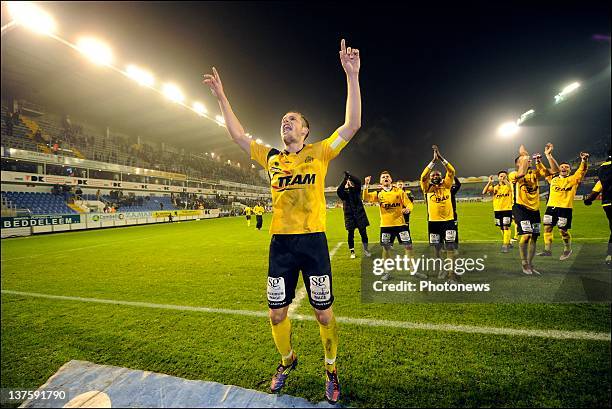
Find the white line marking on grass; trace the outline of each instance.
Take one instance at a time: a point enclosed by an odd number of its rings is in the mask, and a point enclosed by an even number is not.
[[[305,286],[303,284],[298,291],[292,303],[289,307],[288,312],[289,315],[293,315],[300,306],[303,300],[307,295]],[[338,242],[334,248],[329,253],[330,257],[330,261],[331,261],[343,242]]]
[[[611,341],[611,333],[585,331],[522,329],[450,324],[441,324],[421,323],[375,319],[365,319],[345,317],[336,317],[337,321],[344,324],[360,326],[395,328],[430,331],[454,332],[474,334],[533,337],[567,340],[578,340]],[[269,317],[267,311],[238,310],[176,305],[91,298],[64,296],[26,292],[7,290],[1,290],[2,294],[7,294],[39,298],[117,305],[148,308],[221,314],[265,318]],[[303,321],[315,321],[315,317],[308,315],[294,315],[292,319]]]

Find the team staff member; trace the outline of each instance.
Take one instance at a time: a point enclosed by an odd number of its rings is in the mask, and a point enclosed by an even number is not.
[[[539,211],[539,180],[557,172],[556,162],[552,156],[553,145],[549,143],[545,148],[545,154],[551,166],[550,171],[542,164],[540,155],[534,155],[536,165],[535,169],[531,169],[531,158],[523,145],[520,146],[519,155],[515,160],[516,171],[511,172],[508,176],[513,188],[513,217],[517,226],[520,239],[519,244],[522,272],[527,275],[540,275],[538,271],[533,268],[533,259],[535,255],[536,242],[540,232],[541,217]]]
[[[564,250],[560,258],[561,261],[568,259],[572,252],[571,245],[571,236],[570,232],[572,221],[573,202],[578,187],[587,171],[589,153],[580,153],[581,162],[579,167],[573,175],[570,175],[571,168],[569,163],[565,162],[558,165],[559,169],[559,175],[546,177],[546,179],[550,185],[550,192],[546,210],[543,221],[544,227],[544,238],[545,248],[543,252],[536,254],[539,256],[552,256],[553,230],[554,226],[557,226],[564,242]]]
[[[255,214],[256,218],[256,229],[261,230],[263,223],[263,215],[265,212],[265,208],[260,204],[262,203],[258,203],[253,209],[253,213]]]
[[[324,192],[324,184],[329,162],[334,159],[352,138],[361,126],[361,100],[359,82],[360,57],[357,49],[347,48],[343,39],[339,54],[341,64],[346,75],[348,90],[344,124],[325,140],[311,144],[304,144],[309,134],[309,125],[304,115],[293,111],[286,113],[283,117],[279,128],[284,150],[269,149],[248,138],[225,95],[218,72],[213,67],[213,74],[204,75],[204,81],[217,97],[227,129],[232,139],[256,161],[264,167],[270,177],[273,213],[270,231],[272,235],[269,258],[268,285],[267,289],[270,319],[274,341],[282,358],[271,383],[271,392],[279,392],[284,385],[289,374],[297,365],[297,357],[291,346],[291,325],[287,315],[289,306],[293,300],[298,279],[301,270],[308,296],[318,322],[325,353],[326,384],[325,393],[326,399],[333,403],[338,400],[340,392],[336,366],[336,356],[338,344],[338,331],[332,308],[333,298],[331,268],[326,236],[326,208]]]
[[[361,199],[361,182],[359,178],[345,171],[345,177],[337,189],[337,195],[343,202],[343,208],[345,227],[348,233],[348,243],[351,259],[355,259],[354,238],[354,232],[357,228],[362,240],[363,254],[366,258],[372,256],[368,249],[368,245],[367,226],[369,226],[369,221]]]
[[[591,205],[593,200],[601,193],[602,195],[602,207],[608,219],[609,224],[610,234],[606,259],[606,264],[612,267],[612,151],[608,151],[608,160],[602,163],[598,171],[599,180],[594,187],[591,192],[584,200],[585,205]]]
[[[490,176],[487,184],[484,188],[482,194],[493,194],[493,205],[495,225],[500,227],[502,235],[502,242],[501,253],[508,253],[510,247],[511,239],[512,205],[513,205],[512,196],[512,186],[508,179],[508,173],[503,170],[497,173],[498,183],[493,187],[493,176]]]
[[[247,225],[249,228],[251,224],[251,219],[252,209],[248,206],[244,208],[244,214],[246,215]]]
[[[447,253],[447,257],[452,259],[454,255],[456,236],[454,217],[454,212],[451,197],[451,189],[455,175],[455,169],[440,153],[437,146],[433,144],[433,158],[423,171],[420,178],[420,185],[424,195],[427,208],[429,241],[430,245],[434,246],[436,257],[440,257],[440,252],[443,246]],[[446,167],[446,174],[443,179],[440,171],[432,171],[438,159]],[[441,269],[439,278],[447,277],[451,281],[456,281],[456,275],[452,271],[447,274]]]

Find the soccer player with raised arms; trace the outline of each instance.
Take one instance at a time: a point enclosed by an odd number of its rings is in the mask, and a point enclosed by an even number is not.
[[[482,194],[493,194],[493,205],[495,224],[500,227],[502,238],[502,242],[501,253],[508,253],[510,247],[511,239],[512,206],[513,205],[512,196],[512,186],[508,179],[508,173],[502,170],[498,172],[498,184],[493,186],[493,176],[490,176],[488,182],[483,189]]]
[[[513,217],[517,226],[519,235],[519,248],[523,273],[527,275],[540,275],[538,271],[533,268],[533,260],[536,248],[536,242],[540,232],[541,219],[539,211],[539,180],[557,172],[556,162],[552,156],[553,145],[549,143],[545,148],[545,154],[552,169],[547,169],[541,162],[540,154],[534,156],[536,165],[535,169],[530,168],[531,159],[525,147],[521,145],[519,149],[519,155],[515,160],[516,171],[511,172],[508,177],[513,189]]]
[[[559,170],[559,174],[555,176],[548,176],[546,179],[550,186],[550,192],[546,210],[543,221],[544,227],[544,238],[545,248],[543,252],[536,254],[539,256],[552,256],[553,230],[554,226],[557,226],[564,242],[564,250],[560,258],[561,261],[568,259],[572,253],[571,244],[571,236],[570,231],[572,222],[573,202],[578,186],[587,172],[589,153],[580,152],[581,162],[579,167],[574,174],[570,175],[571,168],[569,163],[565,162],[558,165]]]
[[[441,248],[444,246],[447,253],[447,257],[451,259],[454,257],[454,251],[456,244],[456,228],[454,219],[455,213],[452,205],[451,190],[454,181],[455,173],[455,169],[440,153],[437,145],[433,145],[433,158],[423,171],[420,178],[420,185],[424,195],[427,208],[429,241],[430,245],[434,246],[436,257],[440,257]],[[437,160],[442,162],[446,169],[446,174],[443,179],[441,172],[433,169]],[[454,272],[449,272],[447,277],[450,282],[457,281]],[[442,274],[446,275],[444,269],[440,273],[439,278],[444,278]]]
[[[390,258],[391,250],[395,237],[404,247],[406,256],[412,259],[412,240],[410,230],[405,220],[404,215],[410,213],[414,207],[404,190],[392,185],[392,177],[388,171],[383,171],[380,175],[380,179],[381,190],[377,192],[369,192],[369,185],[371,180],[371,176],[367,176],[364,180],[364,187],[362,195],[365,202],[379,203],[380,219],[380,241],[383,251],[383,259]],[[381,279],[386,281],[391,277],[386,273],[382,275]],[[426,275],[417,272],[416,275],[420,278],[427,278]]]
[[[292,111],[285,113],[280,124],[280,133],[283,149],[267,148],[249,139],[226,97],[218,71],[213,66],[213,73],[204,75],[203,82],[209,86],[218,100],[230,138],[266,169],[270,178],[273,213],[270,231],[272,235],[270,246],[267,290],[270,320],[273,338],[282,360],[271,381],[271,392],[279,392],[284,385],[289,374],[297,366],[297,356],[291,345],[291,324],[287,315],[289,307],[294,297],[300,271],[318,323],[325,354],[326,383],[325,394],[327,400],[333,403],[337,402],[340,392],[336,366],[336,358],[338,343],[338,331],[332,307],[334,301],[330,260],[326,236],[326,206],[324,192],[324,184],[329,162],[336,157],[361,127],[361,99],[359,83],[360,57],[359,50],[346,46],[342,39],[339,54],[341,64],[346,76],[348,90],[344,123],[326,139],[310,144],[304,143],[310,132],[308,122],[302,113]]]

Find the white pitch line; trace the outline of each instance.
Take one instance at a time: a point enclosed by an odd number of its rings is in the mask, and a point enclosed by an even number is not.
[[[611,333],[584,331],[523,329],[466,325],[422,323],[376,319],[367,319],[344,317],[336,317],[337,321],[344,324],[360,326],[394,328],[429,331],[454,332],[474,334],[531,337],[566,340],[574,340],[611,341]],[[2,290],[1,294],[6,294],[57,300],[73,301],[148,308],[232,315],[265,318],[269,317],[267,311],[238,310],[176,305],[91,298],[64,296],[26,292],[7,290]],[[291,318],[300,321],[315,321],[315,317],[310,315],[295,315]]]
[[[301,303],[306,296],[307,295],[305,286],[302,285],[295,296],[294,299],[289,307],[288,313],[291,317],[299,307]],[[330,258],[330,262],[342,244],[342,242],[338,242],[334,248],[329,252]]]

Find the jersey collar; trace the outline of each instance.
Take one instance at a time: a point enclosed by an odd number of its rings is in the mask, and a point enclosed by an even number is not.
[[[302,148],[296,152],[295,153],[296,155],[300,153],[307,145],[305,144],[303,144]],[[290,152],[289,152],[285,149],[283,149],[282,153],[284,153],[285,155],[289,155],[292,153]]]

